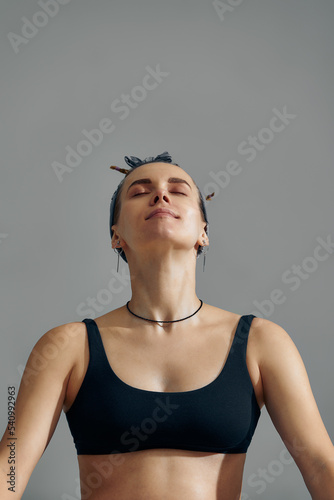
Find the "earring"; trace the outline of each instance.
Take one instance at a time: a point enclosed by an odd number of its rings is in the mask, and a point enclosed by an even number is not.
[[[205,248],[203,251],[203,273],[205,269],[206,257],[207,250]],[[205,240],[202,241],[202,246],[206,246]]]
[[[118,255],[117,260],[117,273],[119,270],[119,262],[120,252],[118,252],[116,246],[114,249],[114,253],[115,251]],[[120,242],[118,239],[116,243],[118,246],[120,243]]]

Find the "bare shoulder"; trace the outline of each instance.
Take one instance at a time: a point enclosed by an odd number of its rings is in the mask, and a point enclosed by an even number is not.
[[[274,336],[278,338],[290,338],[290,336],[283,327],[276,323],[270,320],[264,318],[258,317],[254,317],[251,325],[253,330],[257,332],[258,336],[262,335],[265,337],[270,337]]]
[[[249,342],[258,350],[262,351],[263,354],[266,354],[268,349],[272,350],[273,348],[286,349],[296,348],[288,332],[280,325],[270,320],[254,316],[251,322],[249,333]],[[234,326],[236,327],[241,317],[248,314],[241,314],[226,310],[205,303],[205,308],[207,317],[214,321],[220,322],[221,324]]]
[[[70,348],[84,340],[86,332],[86,325],[82,322],[71,322],[56,326],[52,328],[42,335],[36,343],[34,347],[46,352],[50,348],[51,350],[53,345],[54,346],[61,350],[66,350],[66,348]]]
[[[288,362],[292,366],[300,366],[302,363],[301,357],[298,350],[289,333],[280,325],[268,319],[254,316],[252,319],[249,331],[247,353],[248,353],[249,367],[255,370],[260,370],[262,376],[270,370],[281,367]],[[235,331],[240,319],[245,314],[239,314],[211,306],[208,310],[210,315],[212,311],[214,317],[233,331]]]
[[[256,350],[261,364],[269,363],[276,359],[278,360],[283,354],[285,356],[290,355],[295,357],[300,355],[297,348],[290,335],[282,326],[270,320],[264,318],[254,317],[252,321],[249,335],[250,337],[250,341],[256,346]]]
[[[79,355],[85,350],[86,327],[84,323],[80,322],[71,322],[54,327],[49,330],[40,337],[35,344],[30,354],[27,365],[30,370],[27,368],[24,376],[29,376],[32,370],[39,372],[45,368],[53,366],[54,369],[69,372],[77,361]]]
[[[283,327],[276,323],[267,319],[257,317],[253,319],[250,334],[250,340],[252,344],[255,357],[260,371],[266,405],[268,406],[273,397],[281,392],[282,396],[289,391],[295,395],[301,386],[305,387],[309,385],[308,377],[304,363],[297,347],[293,341],[290,335]]]

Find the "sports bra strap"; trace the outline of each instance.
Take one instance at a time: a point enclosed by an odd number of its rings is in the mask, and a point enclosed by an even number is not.
[[[244,315],[240,318],[233,342],[232,348],[238,345],[241,347],[241,351],[245,361],[246,357],[246,353],[249,333],[252,320],[256,315],[250,314],[248,315]]]
[[[89,353],[90,357],[89,360],[89,364],[95,366],[101,363],[105,363],[105,359],[103,343],[101,337],[93,319],[87,318],[82,321],[86,324],[89,347]]]

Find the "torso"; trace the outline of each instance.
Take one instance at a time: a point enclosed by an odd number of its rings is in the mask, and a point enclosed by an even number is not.
[[[139,321],[135,329],[124,306],[94,320],[98,326],[109,362],[118,377],[131,386],[150,391],[169,392],[187,391],[203,387],[216,378],[222,369],[231,346],[240,315],[204,304],[201,313],[200,320],[195,320],[195,327],[189,328],[189,320],[183,323],[177,323],[165,329]],[[87,497],[91,500],[175,500],[181,498],[185,500],[240,500],[243,470],[246,454],[222,454],[173,449],[152,449],[112,455],[78,455],[83,498]],[[68,410],[74,401],[84,378],[89,363],[89,353],[86,326],[83,322],[76,362],[69,379],[63,411]],[[261,318],[253,318],[249,334],[246,362],[259,407],[263,407],[263,391],[259,366],[255,331]]]

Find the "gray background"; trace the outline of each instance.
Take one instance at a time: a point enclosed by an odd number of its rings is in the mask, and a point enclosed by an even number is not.
[[[208,303],[243,315],[252,312],[261,317],[254,301],[268,300],[274,288],[283,291],[285,303],[275,305],[266,317],[287,329],[303,357],[320,411],[332,441],[334,437],[333,366],[333,253],[322,262],[311,261],[319,237],[325,239],[333,235],[333,133],[334,113],[333,90],[333,35],[334,3],[330,0],[260,0],[230,1],[234,6],[220,18],[211,0],[150,0],[106,1],[70,0],[25,44],[20,44],[16,53],[7,35],[11,32],[21,36],[24,16],[30,21],[41,8],[35,0],[1,1],[1,165],[0,212],[1,304],[0,411],[2,434],[6,420],[7,385],[19,385],[20,371],[36,341],[53,326],[98,316],[125,303],[130,297],[130,286],[122,285],[119,293],[108,297],[103,292],[116,269],[116,256],[111,250],[108,226],[109,198],[123,176],[108,169],[111,164],[124,165],[123,155],[152,156],[167,150],[180,165],[191,174],[206,193],[211,190],[214,174],[222,177],[229,160],[238,161],[241,171],[224,187],[216,186],[216,197],[207,205],[210,221],[210,249],[204,274],[201,259],[198,263],[197,294]],[[296,464],[285,465],[261,494],[247,480],[261,468],[272,468],[284,446],[264,407],[246,462],[243,487],[244,499],[303,500],[309,496]],[[78,469],[75,450],[63,413],[52,440],[32,475],[23,500],[74,499]],[[52,165],[65,162],[66,145],[75,148],[84,137],[81,130],[96,128],[102,118],[110,118],[116,128],[59,182]],[[111,103],[141,84],[148,67],[157,68],[169,74],[122,121],[121,114],[111,110]],[[281,112],[285,108],[294,116],[281,132],[276,132],[252,161],[239,150],[241,142],[260,133],[265,141],[269,136],[260,130],[268,126],[276,108]],[[303,265],[310,270],[294,289],[282,280],[284,272],[292,276],[292,265]],[[89,297],[97,299],[100,310],[91,316],[85,305]],[[122,273],[127,266],[121,261]]]

